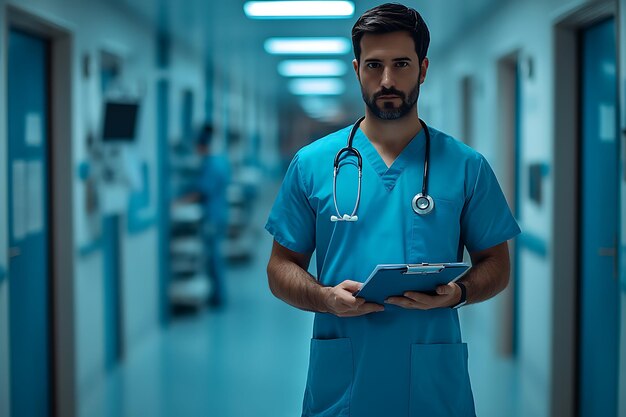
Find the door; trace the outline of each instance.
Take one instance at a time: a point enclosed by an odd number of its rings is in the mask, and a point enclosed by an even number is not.
[[[580,187],[579,191],[580,225],[579,340],[579,408],[581,417],[617,416],[618,324],[618,299],[619,293],[617,275],[616,248],[618,225],[618,185],[617,98],[615,24],[611,19],[584,29],[581,33],[581,98]]]
[[[518,222],[521,222],[520,198],[520,188],[521,130],[522,100],[520,64],[518,52],[514,52],[500,59],[498,66],[498,78],[499,98],[498,102],[499,114],[499,136],[502,140],[502,149],[500,153],[503,158],[502,180],[503,190],[513,214]],[[519,309],[519,290],[520,265],[518,261],[520,248],[518,238],[509,242],[511,266],[511,283],[503,295],[503,303],[500,315],[500,331],[501,337],[499,350],[503,355],[515,357],[518,351],[519,337],[519,318],[521,313]]]
[[[123,356],[124,342],[123,338],[122,305],[121,239],[120,232],[120,215],[103,215],[102,224],[103,261],[104,331],[104,349],[105,369],[110,370],[114,369]],[[119,63],[116,57],[106,53],[101,53],[101,92],[105,98],[110,87],[117,79],[120,72]]]
[[[48,41],[11,28],[9,32],[8,67],[8,119],[9,213],[10,274],[9,307],[11,367],[10,381],[11,415],[15,417],[30,416],[48,416],[50,407],[51,309],[51,277],[49,263],[49,199],[48,195],[49,173],[48,165],[49,81],[49,46]]]

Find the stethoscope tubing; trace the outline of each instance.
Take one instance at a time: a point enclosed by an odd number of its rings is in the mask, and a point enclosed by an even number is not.
[[[351,129],[346,146],[338,151],[334,159],[333,182],[333,198],[336,214],[330,217],[332,222],[343,221],[354,221],[358,220],[356,213],[360,203],[362,179],[362,157],[359,151],[353,145],[353,140],[358,128],[365,117],[363,116],[357,120]],[[341,216],[337,202],[336,183],[339,170],[340,158],[344,153],[353,155],[357,157],[358,179],[358,185],[356,202],[352,212],[350,215],[345,214]],[[419,119],[421,125],[425,133],[426,142],[425,147],[425,155],[422,192],[414,197],[411,204],[413,209],[416,214],[424,215],[430,213],[434,207],[434,202],[431,196],[428,195],[429,167],[430,153],[430,133],[427,126],[423,120]]]

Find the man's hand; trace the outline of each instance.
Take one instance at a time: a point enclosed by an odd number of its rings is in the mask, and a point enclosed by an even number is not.
[[[436,290],[437,295],[429,295],[424,293],[409,291],[404,293],[404,296],[398,296],[390,297],[384,302],[395,305],[408,309],[414,309],[427,310],[435,308],[450,307],[458,303],[461,297],[461,288],[455,283],[448,283],[450,284],[438,286]]]
[[[334,287],[324,287],[325,294],[324,303],[327,308],[328,312],[340,317],[351,317],[363,315],[375,312],[384,311],[384,306],[374,303],[368,303],[362,298],[354,297],[352,294],[360,289],[362,284],[354,281],[346,280]]]

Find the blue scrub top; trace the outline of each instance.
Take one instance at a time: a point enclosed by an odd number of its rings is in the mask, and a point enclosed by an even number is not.
[[[409,143],[389,168],[360,128],[356,133],[353,144],[363,156],[362,190],[357,222],[331,222],[330,217],[336,214],[333,199],[333,161],[337,152],[345,146],[351,125],[301,149],[293,158],[265,227],[283,247],[301,253],[316,254],[318,279],[323,286],[334,286],[347,279],[363,282],[377,264],[391,263],[456,262],[462,260],[464,246],[471,252],[483,250],[509,240],[520,232],[494,174],[484,157],[464,144],[431,127],[430,169],[428,191],[435,203],[434,211],[424,216],[415,214],[411,205],[413,197],[421,191],[424,165],[425,135],[422,131]],[[467,346],[462,342],[457,311],[453,309],[413,310],[387,305],[384,312],[349,318],[340,318],[330,314],[316,313],[311,348],[309,370],[302,415],[309,417],[334,416],[369,417],[392,416],[475,416],[474,405],[467,368]],[[340,214],[351,214],[356,200],[358,180],[356,158],[348,155],[342,159],[337,184],[337,197]]]
[[[211,154],[203,157],[199,176],[195,188],[202,196],[203,209],[206,222],[212,226],[213,230],[218,231],[226,230],[228,218],[228,212],[227,189],[231,178],[230,165],[227,155],[223,154]]]

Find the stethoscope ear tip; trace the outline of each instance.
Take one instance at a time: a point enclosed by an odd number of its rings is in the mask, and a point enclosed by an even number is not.
[[[358,220],[358,216],[354,215],[355,216],[351,216],[349,215],[345,214],[341,217],[340,217],[333,215],[330,218],[331,222],[347,221],[348,222],[355,222]]]

